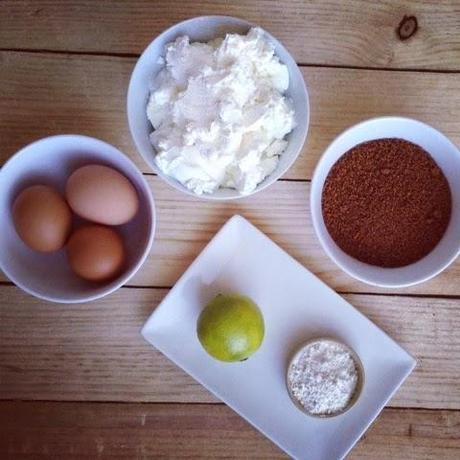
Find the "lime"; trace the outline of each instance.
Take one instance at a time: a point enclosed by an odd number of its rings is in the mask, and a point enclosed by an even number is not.
[[[198,320],[197,327],[197,333],[201,344],[210,355],[219,360],[228,362],[243,361],[253,354],[261,345],[264,335],[264,321],[260,309],[249,297],[235,294],[225,295],[219,294],[209,303],[204,308]]]
[[[257,305],[248,297],[235,294],[226,295],[220,294],[206,305],[198,319],[197,334],[202,346],[210,355],[219,360],[228,362],[243,361],[253,354],[261,345],[265,332],[263,316]]]

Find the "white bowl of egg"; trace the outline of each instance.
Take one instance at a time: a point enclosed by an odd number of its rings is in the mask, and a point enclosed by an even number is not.
[[[147,183],[132,161],[114,147],[100,140],[80,135],[58,135],[39,140],[25,147],[13,156],[0,170],[0,214],[2,218],[2,230],[0,234],[0,267],[8,278],[25,291],[39,298],[59,303],[74,303],[90,301],[111,293],[127,282],[141,266],[150,251],[155,229],[155,214],[153,198]]]
[[[191,195],[212,200],[226,200],[244,197],[264,189],[281,177],[296,160],[305,142],[309,121],[309,98],[303,77],[295,61],[283,45],[269,33],[241,19],[223,16],[204,16],[190,19],[172,26],[157,37],[145,50],[135,66],[129,85],[127,107],[130,130],[138,151],[153,170],[174,188]]]

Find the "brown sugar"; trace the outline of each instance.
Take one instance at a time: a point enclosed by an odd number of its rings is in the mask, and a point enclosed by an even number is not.
[[[332,167],[326,179],[322,194],[322,214],[329,233],[338,246],[349,255],[368,264],[384,267],[400,267],[416,262],[431,252],[441,239],[449,223],[451,212],[451,194],[449,185],[443,173],[428,153],[416,144],[401,139],[390,138],[370,141],[357,145],[344,154]]]

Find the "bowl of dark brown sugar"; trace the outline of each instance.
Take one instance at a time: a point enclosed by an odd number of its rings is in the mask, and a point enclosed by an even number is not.
[[[412,119],[397,117],[383,117],[365,121],[350,128],[337,137],[327,149],[317,165],[312,182],[310,202],[313,226],[323,248],[332,260],[344,271],[360,281],[383,287],[405,287],[425,281],[437,275],[453,262],[460,252],[460,151],[445,135],[428,125]]]

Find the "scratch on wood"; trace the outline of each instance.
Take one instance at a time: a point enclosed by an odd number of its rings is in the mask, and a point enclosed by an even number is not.
[[[102,454],[104,450],[104,440],[101,438],[96,438],[95,440],[96,444],[96,448],[97,448],[98,455]]]
[[[17,366],[13,365],[6,364],[2,364],[1,366],[0,364],[0,368],[14,372],[22,372],[23,370],[23,369]]]

